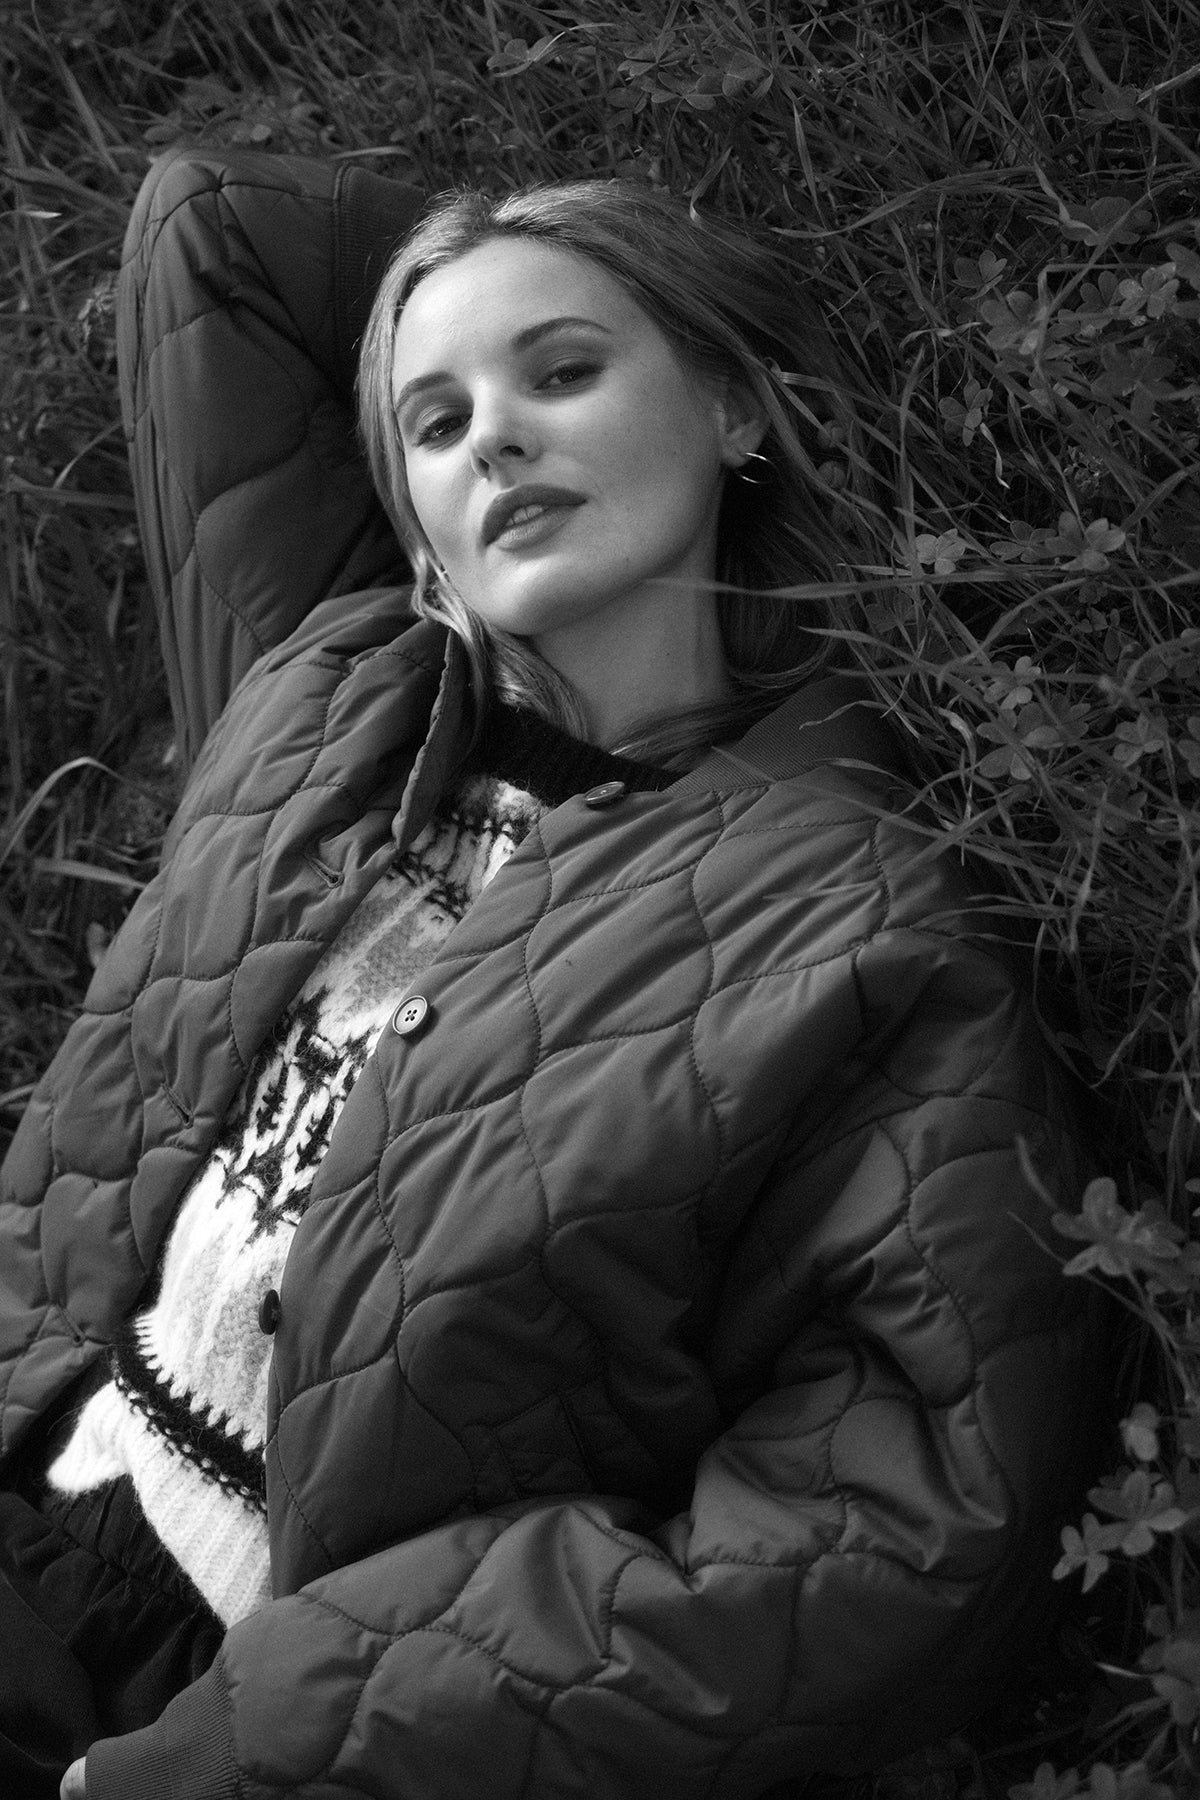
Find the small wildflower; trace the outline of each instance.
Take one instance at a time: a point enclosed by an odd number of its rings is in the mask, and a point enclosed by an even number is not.
[[[976,259],[961,257],[955,259],[954,268],[956,279],[965,286],[977,288],[988,286],[995,281],[1007,266],[1007,259],[996,256],[993,252],[985,251]]]
[[[1057,532],[1050,534],[1045,540],[1045,549],[1055,555],[1066,555],[1071,559],[1063,566],[1067,570],[1085,570],[1096,574],[1109,567],[1108,553],[1121,547],[1125,541],[1125,532],[1118,527],[1111,527],[1105,517],[1084,526],[1073,514],[1064,511],[1059,517]]]
[[[1113,244],[1127,244],[1137,242],[1150,221],[1150,215],[1146,210],[1117,195],[1099,196],[1089,205],[1077,207],[1072,214],[1060,203],[1060,228],[1065,237],[1095,247]]]
[[[1078,1772],[1073,1768],[1058,1774],[1048,1761],[1039,1765],[1031,1782],[1015,1784],[1010,1790],[1010,1800],[1073,1800],[1080,1794]]]
[[[1195,1611],[1185,1610],[1175,1620],[1168,1620],[1163,1608],[1155,1608],[1146,1620],[1158,1641],[1151,1643],[1139,1659],[1141,1668],[1151,1674],[1153,1688],[1168,1704],[1173,1720],[1180,1726],[1192,1726],[1200,1719],[1200,1639]]]
[[[1161,753],[1166,749],[1168,741],[1167,728],[1163,721],[1142,713],[1133,721],[1124,721],[1116,726],[1114,734],[1116,742],[1113,752],[1114,760],[1123,768],[1131,768],[1145,756]]]
[[[1084,1516],[1082,1533],[1071,1526],[1064,1527],[1061,1532],[1063,1555],[1052,1571],[1052,1578],[1059,1581],[1079,1569],[1085,1572],[1081,1591],[1088,1592],[1112,1565],[1107,1550],[1115,1548],[1121,1528],[1101,1526],[1094,1514],[1089,1513]]]
[[[1154,1481],[1144,1466],[1126,1473],[1123,1480],[1113,1477],[1089,1491],[1088,1497],[1098,1509],[1112,1519],[1121,1521],[1115,1546],[1130,1557],[1142,1556],[1152,1549],[1156,1534],[1176,1533],[1187,1521],[1189,1515],[1177,1505],[1174,1487],[1167,1481]]]
[[[979,300],[978,307],[980,316],[989,327],[985,341],[994,349],[1011,351],[1022,357],[1035,354],[1043,338],[1046,320],[1046,308],[1038,303],[1034,296],[1022,290],[1013,290],[1003,297],[997,296]]]
[[[966,553],[968,547],[957,531],[953,530],[938,535],[927,533],[918,534],[915,541],[915,552],[918,563],[922,565],[931,565],[934,573],[940,575],[954,574],[959,559]]]
[[[984,417],[992,398],[992,389],[981,385],[977,380],[971,380],[965,385],[962,401],[952,397],[943,398],[939,404],[939,411],[949,430],[967,447],[972,443],[977,432],[985,430]]]
[[[1128,278],[1120,281],[1115,292],[1119,300],[1118,316],[1135,324],[1145,324],[1148,318],[1158,319],[1171,310],[1179,292],[1179,281],[1174,272],[1174,264],[1169,263],[1143,271],[1139,278]]]
[[[984,691],[984,698],[994,704],[998,703],[1001,709],[1014,709],[1029,702],[1033,697],[1032,683],[1043,676],[1042,666],[1026,655],[1022,655],[1012,667],[1002,662],[991,663],[989,671],[991,677]]]
[[[1127,1452],[1139,1462],[1148,1463],[1156,1461],[1159,1455],[1159,1440],[1158,1436],[1159,1416],[1154,1407],[1145,1402],[1139,1402],[1120,1424],[1121,1437]]]

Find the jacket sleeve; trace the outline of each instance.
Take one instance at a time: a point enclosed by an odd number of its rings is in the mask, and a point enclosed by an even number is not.
[[[326,597],[408,580],[406,561],[376,496],[355,436],[352,391],[358,341],[386,258],[414,222],[423,200],[418,190],[351,165],[230,148],[181,148],[158,158],[144,181],[125,238],[118,301],[118,347],[122,408],[138,513],[183,765],[189,767],[210,727],[250,664],[283,639]]]
[[[620,1501],[585,1499],[452,1524],[337,1572],[232,1628],[218,1664],[145,1731],[95,1745],[89,1758],[89,1800],[195,1800],[290,1793],[323,1800],[356,1792],[405,1800],[498,1800],[576,1794],[595,1800],[753,1796],[786,1777],[880,1765],[989,1698],[987,1653],[1005,1663],[1013,1651],[1014,1599],[1001,1570],[970,1578],[970,1537],[987,1529],[987,1499],[964,1490],[932,1530],[923,1511],[917,1471],[947,1491],[956,1485],[956,1457],[943,1432],[901,1404],[863,1398],[858,1422],[880,1452],[869,1485],[854,1488],[829,1419],[814,1402],[849,1377],[847,1363],[828,1358],[817,1389],[785,1387],[754,1407],[704,1461],[691,1513],[658,1530]],[[863,1509],[892,1516],[889,1533],[869,1546],[849,1526]],[[1054,1347],[1046,1345],[1041,1368],[1049,1386],[1056,1376]],[[1034,1555],[1027,1579],[1047,1584],[1046,1560]],[[858,1367],[853,1380],[884,1385],[880,1371]]]
[[[1080,1413],[1091,1327],[1081,1301],[1042,1245],[1015,1138],[1020,1134],[1046,1185],[1064,1195],[1073,1179],[1068,1133],[996,1077],[1014,1045],[981,1044],[980,1008],[967,997],[996,981],[992,958],[967,950],[853,1079],[822,1127],[780,1158],[744,1244],[742,1323],[793,1317],[765,1391],[747,1392],[728,1427],[699,1460],[690,1507],[663,1521],[618,1498],[565,1496],[458,1519],[323,1577],[231,1629],[217,1665],[146,1731],[96,1745],[89,1760],[90,1800],[152,1800],[168,1766],[180,1798],[293,1794],[319,1800],[359,1793],[413,1800],[523,1800],[530,1796],[745,1800],[790,1777],[879,1766],[978,1712],[1043,1620],[1058,1513],[1074,1504],[1085,1442]],[[896,984],[907,954],[893,943],[857,966],[864,1006]],[[937,1085],[944,1056],[977,1076],[949,1105]],[[998,1221],[978,1243],[977,1219]]]

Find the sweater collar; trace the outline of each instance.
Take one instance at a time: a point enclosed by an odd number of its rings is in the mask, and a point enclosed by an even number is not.
[[[490,709],[464,766],[464,774],[484,773],[497,777],[549,807],[564,803],[578,793],[609,781],[620,781],[628,791],[653,792],[667,787],[677,776],[659,766],[605,750],[573,736],[527,708],[497,702]]]
[[[713,749],[685,776],[584,744],[523,709],[500,707],[474,747],[471,743],[469,684],[465,652],[453,633],[430,621],[419,621],[405,636],[412,649],[443,657],[442,672],[426,738],[415,759],[392,830],[398,851],[403,851],[428,821],[446,787],[463,766],[483,768],[474,760],[480,744],[494,744],[503,766],[487,768],[553,805],[607,778],[623,781],[627,788],[651,791],[670,788],[682,797],[702,791],[728,792],[774,779],[785,779],[848,758],[880,779],[894,780],[897,750],[860,678],[834,676],[801,689],[735,743]],[[522,779],[509,772],[521,768]]]

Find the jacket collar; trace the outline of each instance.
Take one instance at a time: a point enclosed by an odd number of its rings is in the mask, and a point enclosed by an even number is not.
[[[675,796],[709,791],[730,792],[771,782],[810,776],[813,771],[848,766],[860,782],[893,784],[902,765],[897,741],[880,716],[879,703],[872,698],[863,677],[835,675],[804,686],[732,744],[715,746],[669,790]]]
[[[470,741],[470,693],[466,654],[455,634],[434,621],[420,620],[405,633],[407,643],[417,652],[426,651],[434,658],[441,643],[442,662],[441,674],[424,741],[418,752],[393,819],[392,834],[398,853],[404,851],[428,822],[457,765],[466,754]]]
[[[706,791],[731,792],[771,781],[794,779],[835,765],[849,766],[858,778],[893,784],[901,765],[898,746],[861,676],[835,675],[804,686],[730,745],[714,746],[698,764],[664,791],[678,797]],[[442,638],[442,671],[424,743],[415,761],[391,828],[398,852],[405,849],[427,822],[471,742],[469,678],[466,655],[456,635],[433,621],[421,621],[406,634],[409,643],[434,655]]]

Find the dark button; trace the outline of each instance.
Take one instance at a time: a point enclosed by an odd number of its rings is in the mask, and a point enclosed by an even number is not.
[[[595,787],[583,794],[583,802],[588,808],[601,809],[612,805],[625,796],[626,784],[620,780],[611,780]]]
[[[258,1311],[258,1323],[262,1332],[267,1335],[273,1335],[278,1327],[281,1315],[281,1305],[279,1293],[273,1289],[268,1289],[262,1297]]]
[[[429,1012],[429,1004],[423,995],[417,994],[408,997],[396,1010],[391,1021],[393,1030],[400,1035],[405,1036],[414,1034],[420,1030],[425,1022]]]

